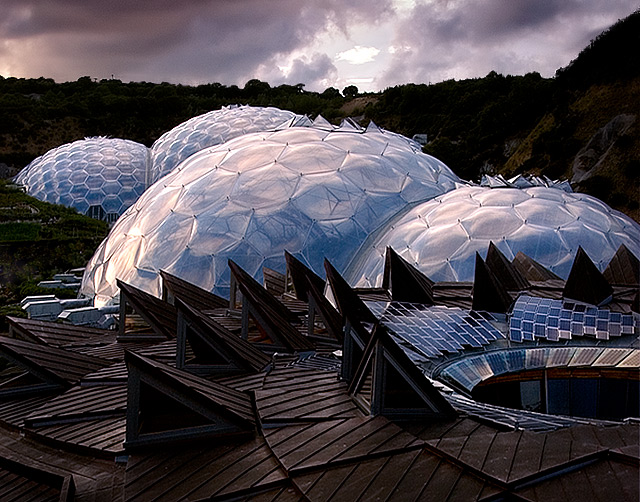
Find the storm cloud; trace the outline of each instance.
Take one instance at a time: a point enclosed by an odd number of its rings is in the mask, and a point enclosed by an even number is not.
[[[628,0],[387,0],[372,2],[365,0],[275,0],[170,0],[52,0],[46,1],[0,0],[0,76],[50,77],[60,81],[73,80],[86,75],[98,78],[118,78],[125,81],[165,81],[188,84],[215,82],[240,85],[254,77],[273,83],[306,84],[306,89],[321,90],[330,86],[339,87],[353,81],[372,82],[370,91],[405,82],[434,82],[449,78],[480,77],[492,70],[516,74],[535,71],[548,75],[569,62],[598,33],[638,7]]]

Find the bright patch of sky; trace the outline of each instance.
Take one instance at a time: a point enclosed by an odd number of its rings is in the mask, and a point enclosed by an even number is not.
[[[190,85],[212,82],[241,85],[256,77],[273,85],[304,83],[307,90],[318,91],[355,84],[362,91],[377,91],[397,84],[438,82],[450,78],[463,79],[483,76],[493,70],[505,74],[522,74],[534,71],[548,77],[567,64],[603,30],[638,9],[637,0],[379,0],[373,3],[368,0],[236,0],[232,1],[208,0],[136,0],[47,0],[0,0],[0,76],[49,77],[61,82],[87,75],[98,79],[115,77],[121,80],[182,83]]]

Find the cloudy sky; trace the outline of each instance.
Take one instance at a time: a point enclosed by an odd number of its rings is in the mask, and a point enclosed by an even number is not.
[[[49,77],[60,82],[74,80],[84,75],[100,79],[113,77],[125,81],[171,82],[192,85],[210,82],[241,85],[255,77],[273,85],[305,83],[307,90],[321,91],[331,86],[341,89],[354,83],[361,91],[376,91],[401,83],[433,83],[448,79],[482,77],[492,70],[517,76],[534,70],[548,77],[567,64],[600,32],[639,7],[636,0],[0,0],[0,76]]]

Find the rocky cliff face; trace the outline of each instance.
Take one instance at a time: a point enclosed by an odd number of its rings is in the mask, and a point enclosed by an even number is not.
[[[572,166],[572,174],[571,183],[579,183],[587,179],[604,171],[604,162],[608,154],[617,141],[626,135],[637,118],[635,114],[629,114],[628,113],[618,115],[596,132],[585,146],[579,151],[574,160]]]

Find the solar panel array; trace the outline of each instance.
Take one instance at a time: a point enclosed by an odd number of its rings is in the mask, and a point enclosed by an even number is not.
[[[597,339],[604,340],[626,334],[633,334],[637,325],[632,314],[624,314],[581,303],[522,295],[517,300],[510,315],[509,324],[509,339],[515,342],[532,341],[542,338],[550,341],[567,340],[577,336],[593,336]]]
[[[547,369],[561,367],[585,367],[636,368],[640,359],[640,351],[632,348],[584,347],[538,347],[528,348],[492,351],[482,353],[456,361],[444,369],[440,375],[443,380],[463,388],[470,392],[479,383],[491,377],[508,373],[516,373],[524,370]]]
[[[423,362],[425,358],[437,358],[447,354],[452,354],[460,352],[468,348],[480,348],[497,339],[504,339],[505,335],[489,322],[497,320],[492,314],[485,312],[471,312],[457,308],[452,308],[440,306],[428,306],[417,304],[398,302],[386,303],[384,309],[374,304],[369,305],[373,312],[379,316],[381,323],[389,329],[400,345],[415,362]]]

